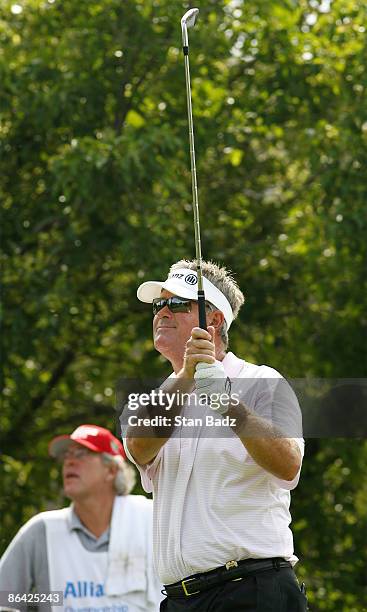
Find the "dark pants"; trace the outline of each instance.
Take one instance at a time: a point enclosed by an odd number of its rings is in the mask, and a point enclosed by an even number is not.
[[[160,612],[180,612],[188,610],[199,612],[303,612],[307,610],[307,599],[300,589],[296,576],[291,568],[282,568],[278,570],[274,569],[253,574],[239,581],[230,581],[202,593],[183,598],[167,598],[162,601],[160,608]]]

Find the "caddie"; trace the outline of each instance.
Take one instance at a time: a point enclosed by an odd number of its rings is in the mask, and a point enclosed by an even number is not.
[[[7,608],[27,608],[26,603],[43,602],[40,608],[56,611],[78,612],[89,610],[96,612],[157,612],[162,597],[160,584],[152,564],[152,501],[143,496],[129,495],[134,485],[135,476],[133,467],[128,464],[121,442],[106,429],[95,425],[83,424],[70,434],[56,437],[49,443],[49,454],[61,462],[64,493],[73,503],[67,508],[40,513],[29,520],[19,531],[5,552],[0,563],[0,590],[27,596],[15,602],[7,601]],[[55,592],[62,592],[63,606],[56,598]]]
[[[152,304],[154,346],[172,365],[173,371],[160,388],[166,393],[167,401],[161,404],[139,405],[133,420],[126,421],[126,407],[121,417],[125,451],[139,469],[144,490],[154,493],[154,553],[155,563],[166,597],[161,604],[161,612],[195,611],[242,612],[300,612],[308,609],[304,586],[300,586],[293,569],[298,559],[294,554],[290,511],[290,492],[298,484],[304,448],[301,425],[301,415],[296,396],[280,373],[266,365],[254,365],[228,351],[228,331],[244,301],[244,296],[230,273],[212,262],[203,262],[202,267],[206,303],[207,331],[198,327],[196,261],[182,260],[171,266],[167,280],[145,282],[137,288],[139,301]],[[167,417],[160,427],[149,426],[149,418],[159,415]],[[195,414],[203,416],[193,435],[185,424],[194,421]],[[216,431],[209,427],[215,415]],[[172,407],[168,400],[173,397],[178,398]]]

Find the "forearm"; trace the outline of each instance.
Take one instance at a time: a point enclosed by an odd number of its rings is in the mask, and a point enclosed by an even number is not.
[[[160,401],[158,405],[140,406],[133,416],[125,417],[128,423],[126,435],[126,443],[131,454],[138,464],[144,465],[152,461],[162,447],[172,435],[175,425],[175,416],[181,413],[186,397],[193,391],[193,380],[178,376],[176,379],[167,379],[160,388],[162,392],[160,395]]]
[[[254,438],[240,437],[241,441],[250,455],[258,465],[281,480],[292,481],[296,476],[299,470],[301,463],[301,453],[295,440],[287,438]]]
[[[275,427],[267,420],[259,417],[244,405],[240,404],[237,406],[231,406],[229,412],[230,416],[236,418],[236,425],[234,429],[239,438],[246,449],[255,462],[261,467],[278,478],[283,480],[292,481],[296,476],[299,470],[302,460],[301,453],[297,443],[294,439],[285,437],[279,429]]]

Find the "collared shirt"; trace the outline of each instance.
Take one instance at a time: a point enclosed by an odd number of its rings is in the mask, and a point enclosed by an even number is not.
[[[141,496],[128,496],[124,498],[125,503],[118,514],[113,513],[111,525],[100,537],[94,536],[82,523],[72,507],[70,513],[68,508],[38,514],[23,525],[9,545],[0,561],[0,590],[21,593],[47,593],[54,588],[56,577],[57,590],[64,590],[65,584],[64,599],[64,608],[55,608],[62,610],[83,610],[78,606],[85,604],[84,610],[129,610],[133,612],[158,610],[161,597],[161,586],[152,570],[151,538],[151,501]],[[106,593],[97,592],[105,577],[105,562],[107,562]],[[38,609],[46,612],[51,609],[50,604],[41,604]],[[27,606],[16,602],[13,606],[24,611]],[[118,590],[120,586],[127,589],[120,594]],[[124,525],[129,524],[125,530],[120,524]],[[125,557],[132,551],[132,557]],[[91,608],[91,602],[96,599]]]
[[[38,592],[49,592],[50,586],[46,539],[46,529],[44,519],[44,513],[40,513],[23,525],[4,553],[0,561],[0,590],[10,590],[20,592],[30,592],[33,588]],[[98,538],[85,527],[75,512],[72,504],[72,511],[69,526],[70,531],[76,531],[80,541],[84,548],[91,552],[108,552],[110,533],[110,527]]]
[[[239,438],[229,430],[225,437],[174,435],[166,442],[152,462],[144,466],[137,465],[123,440],[128,457],[139,467],[143,488],[148,492],[153,492],[154,508],[154,559],[160,580],[165,584],[171,584],[193,574],[208,571],[233,560],[252,558],[284,557],[293,564],[297,561],[293,551],[293,538],[290,528],[290,492],[298,483],[299,475],[291,482],[280,480],[259,466],[247,452]],[[267,366],[257,366],[239,359],[233,353],[228,353],[222,362],[226,373],[231,379],[248,379],[244,402],[260,416],[268,417],[273,410],[276,385],[268,381],[284,380],[277,371]],[[295,396],[290,394],[292,405],[287,408],[298,414],[299,406]],[[193,416],[192,406],[184,406],[183,414]],[[303,440],[298,440],[300,448],[303,454]]]
[[[107,552],[108,550],[110,535],[110,526],[98,537],[88,530],[86,526],[81,521],[74,509],[73,503],[71,504],[72,510],[69,526],[69,531],[76,531],[81,542],[85,549],[91,552]]]

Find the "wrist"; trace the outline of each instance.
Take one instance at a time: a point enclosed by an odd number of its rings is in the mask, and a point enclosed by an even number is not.
[[[244,435],[248,426],[249,416],[251,415],[251,411],[242,403],[234,403],[230,402],[228,408],[228,412],[229,416],[235,418],[236,427],[235,428],[236,434],[240,436]]]
[[[213,413],[223,416],[227,414],[229,409],[229,407],[220,403],[221,402],[216,399],[214,402],[209,394],[208,399],[208,404]]]
[[[181,370],[177,373],[176,378],[185,379],[189,379],[193,380],[194,376],[194,370],[183,366]]]

